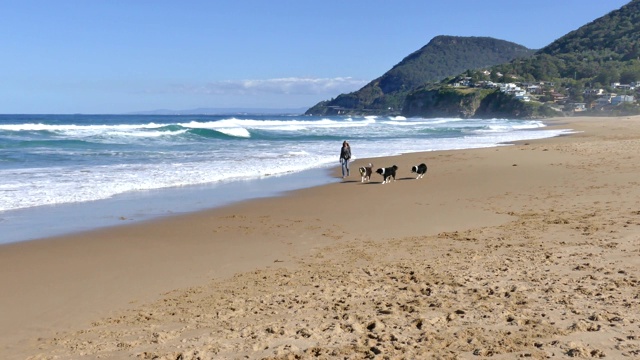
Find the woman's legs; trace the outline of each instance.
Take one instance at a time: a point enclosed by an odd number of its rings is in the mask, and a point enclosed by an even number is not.
[[[349,176],[350,171],[349,166],[349,161],[344,159],[343,158],[341,165],[342,163],[342,177]]]

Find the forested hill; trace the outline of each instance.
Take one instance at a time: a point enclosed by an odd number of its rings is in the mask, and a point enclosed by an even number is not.
[[[456,75],[468,69],[477,69],[508,62],[516,58],[525,58],[531,56],[535,51],[514,43],[487,37],[471,37],[437,36],[426,45],[408,56],[379,78],[375,79],[358,91],[347,94],[342,94],[334,99],[321,102],[308,110],[305,114],[316,115],[386,113],[395,113],[401,108],[406,95],[412,90],[427,83],[439,81],[449,76]]]
[[[529,58],[524,61],[512,62],[495,67],[495,70],[523,81],[553,81],[562,83],[578,92],[586,85],[593,87],[607,87],[612,83],[619,82],[628,84],[640,80],[640,0],[634,0],[626,5],[571,32],[538,51],[534,56]]]
[[[634,0],[619,9],[597,19],[562,37],[540,50],[538,54],[558,55],[572,53],[590,55],[594,57],[605,58],[613,57],[618,60],[624,60],[637,59],[640,55],[640,0]]]

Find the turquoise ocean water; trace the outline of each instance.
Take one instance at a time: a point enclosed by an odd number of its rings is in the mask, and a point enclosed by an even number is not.
[[[559,136],[564,130],[545,130],[543,122],[535,120],[375,117],[316,117],[289,115],[182,115],[178,116],[140,115],[0,115],[0,244],[118,224],[125,220],[140,220],[176,213],[215,207],[235,201],[277,194],[281,192],[336,181],[328,176],[327,169],[337,164],[342,140],[350,141],[354,158],[367,158],[426,151],[489,147],[512,141]]]

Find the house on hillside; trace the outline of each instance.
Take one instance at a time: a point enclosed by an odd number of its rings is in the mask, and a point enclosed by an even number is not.
[[[626,90],[624,91],[630,90],[634,90],[635,88],[635,84],[626,84],[616,83],[618,82],[610,84],[612,85],[610,86],[615,89]]]
[[[532,84],[527,87],[527,91],[532,94],[540,95],[543,94],[543,89],[540,85]]]
[[[565,106],[565,110],[569,111],[578,112],[585,111],[586,109],[586,104],[584,103],[567,103]]]
[[[495,88],[499,85],[491,81],[479,81],[475,83],[475,87],[484,88]]]
[[[468,87],[472,85],[472,78],[470,77],[461,77],[463,78],[459,78],[453,84],[452,83],[453,87]]]
[[[602,96],[598,98],[593,102],[593,107],[600,108],[610,105],[611,105],[611,101],[612,97],[608,96]]]
[[[630,95],[620,95],[613,97],[611,100],[611,104],[614,105],[618,105],[624,103],[632,103],[636,100],[634,100],[634,96]]]
[[[505,84],[501,84],[500,87],[500,91],[504,93],[511,94],[521,90],[522,89],[515,84],[513,83],[507,83]]]
[[[600,89],[596,89],[590,88],[592,89],[585,89],[583,94],[585,95],[596,96],[601,96],[605,94],[605,93],[604,89],[598,88]]]
[[[566,98],[566,96],[560,93],[554,92],[553,92],[549,95],[553,98],[553,102],[556,103],[564,102]]]
[[[521,87],[516,84],[510,83],[506,83],[508,84],[501,84],[500,87],[500,91],[507,94],[514,96],[516,99],[527,102],[530,101],[530,97],[526,90],[521,88]]]

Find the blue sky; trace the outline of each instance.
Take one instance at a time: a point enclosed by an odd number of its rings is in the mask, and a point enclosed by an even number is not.
[[[182,110],[198,108],[307,108],[317,103],[360,88],[439,35],[488,36],[517,43],[533,49],[540,48],[569,32],[627,4],[629,0],[539,0],[526,2],[514,0],[452,0],[442,1],[420,0],[212,0],[208,1],[120,0],[0,0],[0,113],[122,113],[160,109]]]

